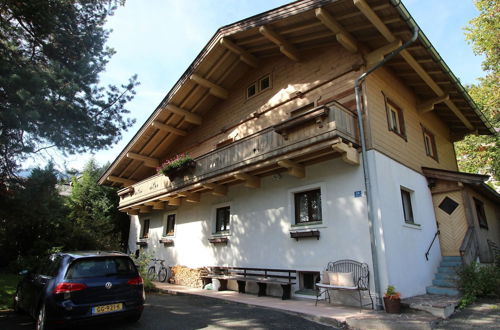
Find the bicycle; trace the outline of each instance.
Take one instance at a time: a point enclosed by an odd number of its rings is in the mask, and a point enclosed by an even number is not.
[[[168,271],[164,264],[165,260],[161,259],[154,259],[153,257],[152,261],[155,263],[150,267],[148,269],[147,276],[149,280],[154,281],[157,277],[160,282],[165,282],[167,278]],[[159,262],[160,266],[160,267],[158,271],[157,273],[156,271],[156,266]]]

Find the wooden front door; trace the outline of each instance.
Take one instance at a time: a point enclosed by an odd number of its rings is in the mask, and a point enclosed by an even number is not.
[[[452,192],[433,194],[433,201],[436,218],[440,232],[440,240],[441,252],[443,256],[460,256],[460,248],[468,228],[463,202],[462,193],[461,191],[454,191]]]

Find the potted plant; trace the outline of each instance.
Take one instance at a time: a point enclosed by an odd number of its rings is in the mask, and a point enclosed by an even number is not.
[[[163,162],[157,169],[157,173],[161,173],[168,177],[172,182],[175,178],[184,174],[188,171],[193,169],[197,165],[194,161],[188,154],[182,153],[174,157]]]
[[[391,285],[389,285],[385,293],[384,297],[384,301],[385,309],[387,313],[395,313],[399,314],[401,311],[401,304],[400,293],[396,291],[395,287]]]

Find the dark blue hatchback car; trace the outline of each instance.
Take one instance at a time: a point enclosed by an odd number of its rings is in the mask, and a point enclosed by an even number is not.
[[[55,326],[64,327],[72,324],[90,322],[114,318],[125,318],[132,322],[138,321],[142,314],[145,297],[143,282],[134,263],[128,255],[118,252],[112,252],[91,251],[89,252],[73,252],[53,254],[45,259],[34,271],[24,272],[23,277],[18,285],[14,301],[14,309],[26,311],[36,319],[36,329],[45,330]]]

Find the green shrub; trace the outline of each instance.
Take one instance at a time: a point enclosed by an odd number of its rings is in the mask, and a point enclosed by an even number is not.
[[[459,303],[459,307],[463,308],[474,302],[480,297],[493,295],[494,296],[500,296],[500,267],[493,265],[479,265],[474,262],[469,265],[461,268],[458,273],[459,276],[458,287],[462,291],[463,295]]]
[[[152,257],[150,254],[146,253],[142,252],[144,253],[140,253],[138,257],[136,258],[134,254],[130,255],[138,269],[140,274],[144,281],[144,288],[146,292],[149,292],[157,290],[156,289],[154,285],[147,275],[148,268],[150,267]]]

